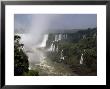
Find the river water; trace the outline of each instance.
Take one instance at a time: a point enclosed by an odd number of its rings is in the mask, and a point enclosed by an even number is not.
[[[76,76],[76,74],[72,72],[72,69],[68,68],[70,67],[65,64],[59,63],[58,63],[54,61],[53,61],[49,58],[47,58],[46,53],[47,53],[47,49],[45,48],[46,46],[46,42],[48,39],[48,34],[45,34],[43,38],[41,43],[37,45],[35,45],[31,47],[30,47],[28,51],[25,51],[28,56],[29,62],[29,68],[30,70],[34,70],[39,72],[39,76]]]
[[[34,70],[39,71],[39,75],[42,76],[75,76],[76,74],[72,72],[73,71],[69,68],[70,67],[62,63],[58,63],[54,61],[50,60],[52,59],[47,58],[44,52],[45,51],[43,51],[39,49],[36,49],[36,53],[37,52],[41,53],[41,51],[42,51],[42,54],[41,56],[40,54],[41,58],[39,64],[38,62],[31,64],[31,69]]]

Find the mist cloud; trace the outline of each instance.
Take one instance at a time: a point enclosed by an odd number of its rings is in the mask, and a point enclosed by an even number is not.
[[[25,16],[26,21],[29,21],[27,19],[31,19],[29,20],[30,22],[29,23],[31,24],[28,24],[28,22],[25,23],[18,21],[19,22],[15,21],[15,31],[17,29],[19,34],[20,31],[24,31],[24,34],[21,35],[22,38],[21,41],[22,42],[26,45],[24,46],[27,47],[33,46],[40,43],[38,42],[41,42],[43,37],[43,34],[47,32],[50,26],[52,21],[54,21],[54,20],[59,18],[61,16],[55,15],[50,15],[52,16],[48,15],[30,15],[30,18],[28,17],[26,20],[26,17]]]
[[[72,14],[74,15],[70,14],[15,14],[15,33],[17,29],[18,34],[20,32],[22,32],[23,33],[22,38],[23,43],[27,46],[39,44],[37,43],[41,42],[44,32],[45,33],[49,30],[54,30],[58,29],[56,30],[69,29],[80,29],[80,28],[82,29],[90,27],[96,27],[97,19],[97,15],[95,14]]]

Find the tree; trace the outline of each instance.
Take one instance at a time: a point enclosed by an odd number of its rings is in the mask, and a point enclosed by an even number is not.
[[[28,56],[26,55],[22,48],[23,48],[24,44],[21,44],[20,41],[21,37],[17,35],[15,35],[14,38],[14,74],[15,76],[19,76],[23,74],[24,72],[28,72],[30,70],[28,69],[29,65]]]

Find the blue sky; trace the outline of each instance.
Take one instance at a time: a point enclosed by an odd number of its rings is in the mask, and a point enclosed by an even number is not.
[[[42,30],[42,31],[50,29],[53,30],[58,29],[56,30],[61,29],[61,30],[64,29],[80,29],[93,28],[97,26],[97,15],[95,14],[15,14],[14,19],[15,24],[14,27],[15,25],[15,30],[20,30],[22,29],[24,31],[29,31],[33,30],[33,29],[38,31],[39,29],[39,31]]]

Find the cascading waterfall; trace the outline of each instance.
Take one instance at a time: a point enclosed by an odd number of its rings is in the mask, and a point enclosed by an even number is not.
[[[61,41],[61,34],[57,35],[56,33],[55,38],[55,40],[53,41],[52,42],[49,49],[47,50],[50,51],[54,52],[57,51],[58,53],[58,46],[55,45],[54,42],[58,42],[60,39]]]
[[[57,34],[59,35],[55,35],[55,40],[53,41],[58,41],[62,39],[62,34]]]
[[[53,40],[50,46],[50,48],[48,48],[48,51],[55,52],[55,51],[58,52],[58,44],[55,45],[55,42],[57,42],[63,39],[67,39],[67,34],[55,34],[54,38],[54,42]],[[62,58],[59,58],[64,60],[64,57],[62,56],[60,57]],[[62,55],[62,53],[60,54]]]
[[[62,38],[62,34],[59,34],[59,36],[58,40],[61,40]]]
[[[55,45],[52,41],[52,44],[51,44],[49,49],[47,50],[50,51],[54,52],[55,50]]]
[[[53,53],[55,50],[55,43],[53,46]]]
[[[71,68],[67,68],[69,67],[62,65],[64,64],[60,64],[55,62],[56,63],[51,62],[51,59],[47,58],[46,52],[48,51],[46,48],[46,44],[48,39],[48,34],[44,34],[42,42],[41,42],[38,44],[31,45],[27,47],[26,47],[25,43],[24,46],[25,46],[24,49],[27,55],[28,55],[29,63],[29,70],[36,70],[36,68],[39,72],[40,77],[41,76],[48,75],[73,75],[73,74],[70,69]],[[50,47],[49,51],[50,50],[52,51],[59,52],[60,52],[60,60],[58,61],[60,61],[64,60],[63,49],[60,51],[59,48],[58,43],[57,45],[58,41],[59,40],[64,38],[60,35],[58,33],[56,38],[58,39],[56,39],[57,41],[52,41]],[[25,42],[21,42],[23,43]]]
[[[53,51],[53,42],[50,47],[50,50],[48,51]]]
[[[83,64],[83,52],[81,55],[80,64]]]
[[[55,41],[58,41],[58,35],[55,35]]]
[[[63,40],[65,37],[64,33],[62,36]]]
[[[39,46],[40,47],[46,47],[46,43],[48,39],[48,34],[45,34],[41,43]]]
[[[63,51],[62,49],[61,51],[61,55],[60,59],[63,60],[64,60]]]
[[[63,39],[67,39],[67,34],[55,34],[54,38],[55,37],[53,42],[52,40],[52,42],[49,49],[48,50],[48,51],[55,52],[55,51],[58,52],[58,45],[55,45],[54,42],[57,42]]]
[[[58,52],[58,47],[57,45],[56,51]]]
[[[40,65],[42,61],[46,58],[45,49],[44,48],[46,47],[46,43],[48,39],[48,34],[44,34],[43,39],[39,44],[35,44],[25,48],[25,51],[28,56],[29,62],[29,69],[31,69],[36,65]],[[42,49],[39,49],[40,48]]]

